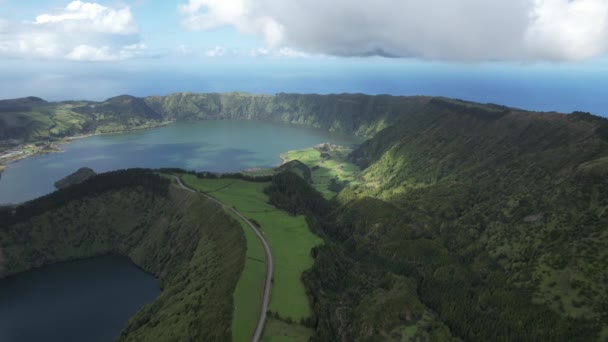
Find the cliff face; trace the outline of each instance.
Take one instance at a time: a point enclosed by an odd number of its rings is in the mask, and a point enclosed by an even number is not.
[[[128,96],[120,96],[101,102],[67,102],[55,103],[37,102],[29,106],[16,106],[6,107],[0,119],[0,141],[8,139],[21,139],[25,141],[35,141],[58,138],[78,134],[124,130],[147,125],[153,125],[164,121],[183,120],[261,120],[304,125],[321,129],[369,137],[396,122],[401,116],[418,111],[429,103],[431,98],[419,97],[372,96],[359,94],[321,95],[279,94],[273,96],[236,93],[222,94],[203,94],[179,93],[166,96],[139,98]]]
[[[10,139],[20,139],[24,141],[34,141],[87,133],[125,130],[148,125],[157,125],[164,121],[203,120],[260,120],[303,125],[325,130],[357,135],[368,138],[408,117],[413,117],[420,113],[428,113],[439,109],[460,112],[465,108],[468,114],[486,119],[512,112],[511,108],[495,105],[487,105],[441,98],[418,96],[402,96],[351,94],[334,94],[330,95],[300,94],[255,95],[240,93],[212,94],[178,93],[170,95],[139,98],[125,95],[112,98],[102,102],[74,101],[51,103],[40,101],[17,101],[28,105],[15,105],[15,100],[0,101],[0,141]]]
[[[146,103],[166,119],[183,120],[217,119],[248,120],[262,120],[304,125],[321,129],[363,136],[370,136],[395,122],[401,116],[418,111],[431,100],[427,97],[414,97],[374,96],[359,94],[349,94],[327,95],[278,94],[274,96],[244,94],[240,93],[220,94],[200,94],[180,93],[161,97],[149,97],[145,99]]]

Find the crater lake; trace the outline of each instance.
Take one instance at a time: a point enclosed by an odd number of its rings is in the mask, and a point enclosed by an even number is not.
[[[36,198],[54,191],[54,182],[74,172],[82,167],[90,167],[98,173],[134,167],[151,168],[173,167],[197,171],[226,172],[234,172],[249,168],[276,166],[281,163],[280,154],[289,150],[310,147],[319,143],[328,142],[348,146],[361,141],[354,137],[315,129],[277,123],[254,121],[197,121],[195,122],[181,122],[154,129],[93,136],[75,140],[62,146],[63,152],[38,155],[10,164],[2,174],[0,180],[0,204],[15,204]]]

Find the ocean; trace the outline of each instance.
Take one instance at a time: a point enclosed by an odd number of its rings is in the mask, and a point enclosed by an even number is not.
[[[231,61],[202,61],[197,64],[162,64],[157,61],[142,61],[97,65],[89,63],[56,65],[49,62],[37,64],[26,70],[7,64],[2,66],[3,80],[0,85],[0,98],[38,96],[52,101],[78,99],[101,100],[117,95],[126,94],[138,96],[163,95],[175,92],[226,92],[237,91],[266,94],[283,92],[300,93],[352,93],[443,96],[485,103],[494,103],[531,110],[564,112],[583,111],[608,117],[608,70],[607,63],[560,65],[556,64],[530,65],[491,64],[471,65],[449,64],[383,59],[360,59],[336,58],[323,60]]]

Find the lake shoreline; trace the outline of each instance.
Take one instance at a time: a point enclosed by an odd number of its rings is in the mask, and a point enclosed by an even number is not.
[[[281,164],[278,166],[281,166],[285,164],[289,161],[287,157],[285,156],[288,154],[294,151],[288,151],[286,152],[279,155],[279,156],[282,160]]]
[[[67,137],[63,138],[63,140],[70,141],[87,138],[95,136],[100,136],[105,135],[125,133],[159,128],[167,126],[176,123],[175,119],[170,121],[166,121],[156,124],[151,125],[139,126],[122,130],[111,131],[105,132],[99,132],[83,134]]]
[[[76,257],[40,265],[37,265],[19,272],[12,273],[8,273],[0,272],[0,281],[20,276],[29,272],[45,268],[46,267],[79,262],[84,261],[89,261],[102,258],[112,257],[116,257],[123,258],[127,260],[136,268],[142,272],[147,274],[157,280],[160,280],[159,275],[149,271],[145,269],[134,261],[129,255],[115,252],[111,252],[109,253],[104,253],[93,255],[81,257]]]
[[[59,140],[44,144],[39,146],[34,143],[22,144],[8,151],[9,157],[4,157],[0,156],[0,176],[11,164],[32,157],[52,153],[60,153],[64,151],[61,148],[62,145],[71,143],[76,140],[97,136],[132,132],[160,128],[175,123],[175,121],[166,121],[158,124],[142,126],[121,130],[105,132],[99,132],[75,135],[74,136],[64,137]]]
[[[350,145],[358,142],[355,138],[333,133],[270,122],[259,122],[252,120],[202,120],[193,122],[178,122],[167,126],[140,132],[139,131],[111,134],[105,133],[103,137],[90,137],[81,134],[54,143],[54,152],[62,150],[62,153],[50,153],[23,160],[18,163],[10,164],[0,178],[0,204],[12,204],[21,203],[55,191],[54,183],[81,168],[87,167],[101,173],[130,168],[177,168],[220,173],[248,171],[264,174],[259,170],[248,170],[252,168],[274,168],[286,161],[280,156],[293,158],[293,154],[284,155],[285,151],[297,150],[314,146],[320,142],[329,141],[343,145]],[[30,157],[35,151],[31,147],[25,150]],[[68,142],[73,142],[68,145],[61,145]],[[19,158],[26,158],[25,154]]]

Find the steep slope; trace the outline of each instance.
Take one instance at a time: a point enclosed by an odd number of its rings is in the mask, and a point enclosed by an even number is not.
[[[217,205],[200,196],[179,189],[170,185],[168,180],[144,170],[128,170],[99,175],[86,181],[13,209],[5,209],[0,214],[0,274],[6,276],[51,263],[115,253],[127,256],[145,270],[159,277],[163,291],[155,301],[139,310],[127,323],[119,339],[124,341],[215,340],[230,340],[233,305],[232,299],[237,280],[244,265],[245,243],[241,227]]]
[[[0,100],[0,111],[5,112],[10,111],[14,111],[25,110],[30,107],[35,106],[47,104],[47,101],[37,97],[28,97],[24,98],[21,98],[4,100]]]
[[[0,101],[0,145],[7,140],[15,140],[15,143],[38,141],[51,139],[56,137],[73,135],[79,133],[83,128],[82,124],[89,119],[84,115],[72,112],[70,109],[75,104],[58,104],[50,103],[38,98],[30,97],[25,99],[6,100]]]
[[[454,262],[445,261],[433,266],[432,260],[444,259],[437,254],[421,251],[413,256],[398,257],[404,250],[415,251],[407,241],[379,236],[377,240],[366,238],[362,248],[374,251],[387,260],[401,262],[427,256],[417,261],[433,270],[414,269],[426,279],[420,291],[422,299],[460,336],[469,340],[480,340],[502,336],[531,336],[532,331],[541,332],[539,322],[516,328],[517,321],[525,316],[527,325],[535,321],[534,316],[541,315],[546,325],[566,336],[584,327],[588,331],[608,333],[608,271],[608,242],[606,209],[608,205],[608,142],[606,135],[608,121],[582,113],[568,115],[531,113],[436,98],[424,111],[403,117],[399,123],[381,132],[354,152],[351,158],[363,168],[366,184],[343,196],[344,202],[364,196],[373,196],[392,203],[435,241]],[[502,325],[493,325],[479,318],[497,316]],[[472,322],[481,327],[492,326],[491,331],[472,331]],[[541,312],[546,307],[561,318]],[[549,330],[538,338],[551,339]],[[455,306],[466,306],[466,310],[454,310]]]
[[[169,121],[198,120],[261,120],[295,124],[368,137],[397,121],[400,116],[417,111],[427,105],[431,98],[425,97],[400,97],[384,95],[374,96],[359,94],[316,95],[280,94],[273,96],[238,93],[214,94],[177,93],[172,95],[138,98],[126,95],[115,97],[102,102],[76,101],[49,103],[34,98],[0,101],[0,144],[10,139],[17,139],[22,142],[36,142],[79,134],[99,132],[113,132],[157,125]]]
[[[136,127],[151,122],[157,122],[162,121],[161,115],[149,108],[143,99],[127,95],[123,95],[111,98],[100,103],[89,104],[85,106],[73,108],[75,112],[89,116],[92,120],[88,124],[88,129],[94,129],[99,127],[103,127],[107,130],[111,127],[118,129],[122,127]]]
[[[142,99],[124,95],[109,99],[103,102],[73,101],[50,103],[38,98],[31,98],[0,101],[0,146],[8,140],[14,140],[11,144],[30,142],[44,142],[74,135],[101,132],[111,132],[158,125],[162,121],[162,117],[147,106]]]
[[[310,324],[315,328],[314,341],[423,340],[508,341],[539,340],[546,341],[605,340],[606,326],[604,293],[594,291],[595,303],[577,301],[576,308],[587,308],[591,314],[579,314],[543,301],[536,296],[537,280],[526,281],[526,269],[518,269],[515,263],[507,267],[487,251],[473,252],[469,249],[453,249],[453,244],[467,237],[476,226],[452,226],[450,220],[430,216],[414,208],[402,208],[378,199],[358,196],[350,189],[344,190],[337,201],[327,202],[301,178],[291,172],[276,176],[268,192],[271,203],[276,201],[292,213],[306,214],[310,226],[325,238],[325,244],[312,250],[315,261],[314,268],[305,274],[304,279],[314,308],[315,318]],[[562,292],[572,279],[582,295],[588,293],[587,283],[604,286],[605,267],[599,266],[605,259],[605,249],[593,248],[581,255],[569,256],[577,265],[594,268],[596,273],[585,284],[576,274],[570,279],[567,271],[549,287]],[[535,243],[536,253],[548,255],[558,246],[550,239]],[[561,248],[571,248],[564,240],[557,240]],[[530,229],[543,230],[542,226],[533,222]],[[547,296],[555,294],[542,289],[541,294]],[[506,228],[505,233],[515,235]]]
[[[274,176],[271,187],[265,189],[271,201],[294,214],[306,214],[309,225],[319,234],[325,237],[325,243],[310,251],[315,260],[313,268],[305,273],[303,278],[313,305],[315,318],[304,323],[316,328],[312,341],[393,341],[416,340],[449,341],[454,339],[448,328],[438,319],[436,314],[418,299],[416,278],[406,274],[399,274],[400,267],[393,267],[395,263],[387,262],[374,255],[377,251],[369,246],[358,246],[357,242],[366,236],[375,241],[382,237],[388,240],[399,236],[398,244],[413,235],[390,227],[399,222],[400,212],[379,200],[364,203],[356,208],[341,208],[335,203],[328,202],[308,183],[296,174],[288,172]],[[363,231],[356,232],[348,226],[354,222],[365,229],[369,218],[373,224],[374,232]],[[392,228],[395,234],[385,234]]]
[[[313,95],[287,94],[282,93],[274,96],[245,94],[241,93],[217,94],[203,94],[179,93],[161,97],[149,97],[145,99],[147,104],[166,119],[185,120],[203,119],[262,120],[304,125],[321,129],[365,136],[371,136],[380,130],[395,122],[399,116],[416,111],[429,102],[430,98],[426,97],[398,97],[385,95],[373,96],[358,94]]]

